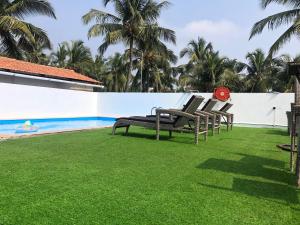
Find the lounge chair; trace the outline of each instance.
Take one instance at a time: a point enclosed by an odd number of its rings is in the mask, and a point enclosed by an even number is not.
[[[231,107],[232,109],[233,104],[227,103],[219,110],[217,111],[211,111],[214,113],[221,116],[225,122],[227,126],[227,131],[229,131],[229,127],[232,131],[233,127],[234,114],[228,113],[228,111]]]
[[[126,127],[126,134],[128,134],[129,126],[139,126],[147,128],[151,128],[156,130],[156,139],[159,140],[160,130],[165,130],[169,131],[169,136],[171,137],[173,131],[186,132],[193,132],[195,144],[198,144],[198,138],[199,134],[204,134],[205,141],[207,137],[207,129],[200,130],[200,116],[194,114],[204,99],[203,97],[193,96],[184,107],[182,110],[168,109],[170,110],[162,109],[156,109],[156,117],[145,117],[137,116],[125,118],[119,118],[114,125],[112,133],[114,135],[117,128]],[[165,117],[166,114],[171,117]]]
[[[214,99],[209,99],[206,103],[201,110],[197,110],[195,114],[201,116],[199,115],[204,115],[208,116],[209,120],[209,124],[212,130],[212,134],[214,135],[215,134],[215,130],[217,130],[218,134],[220,133],[221,123],[221,115],[216,113],[212,113],[214,112],[212,111],[214,107],[217,103],[218,101]]]

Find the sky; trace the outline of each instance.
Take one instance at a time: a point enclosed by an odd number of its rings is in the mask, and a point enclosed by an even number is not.
[[[279,36],[283,32],[286,27],[284,26],[277,30],[271,32],[266,30],[260,35],[249,41],[249,35],[253,24],[267,16],[281,11],[285,9],[281,6],[273,5],[264,10],[260,7],[259,0],[212,0],[208,1],[200,0],[169,0],[171,6],[162,12],[159,22],[161,26],[172,29],[176,31],[177,41],[176,45],[168,45],[177,55],[186,46],[190,40],[202,37],[213,44],[214,48],[219,51],[221,55],[244,61],[247,52],[260,48],[267,52],[272,44]],[[84,40],[86,45],[90,48],[94,55],[97,53],[97,49],[101,43],[102,37],[87,39],[88,26],[82,24],[81,17],[93,8],[109,12],[114,12],[110,6],[106,8],[102,5],[102,0],[49,0],[55,9],[57,20],[52,19],[45,17],[29,17],[28,21],[44,29],[48,34],[53,45],[53,49],[56,49],[58,44],[64,41],[77,40]],[[279,54],[287,53],[293,56],[300,52],[299,47],[299,42],[294,38],[280,50]],[[116,52],[125,50],[122,44],[110,47],[105,54],[106,57],[110,56]],[[188,60],[185,58],[179,60],[179,64],[184,63]]]

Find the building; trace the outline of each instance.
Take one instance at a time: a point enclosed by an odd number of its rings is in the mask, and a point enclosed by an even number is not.
[[[100,82],[96,80],[78,73],[73,70],[66,69],[48,66],[36,64],[19,60],[9,58],[5,57],[0,57],[0,83],[6,83],[24,85],[44,87],[64,89],[74,90],[89,91],[94,91],[102,87]]]

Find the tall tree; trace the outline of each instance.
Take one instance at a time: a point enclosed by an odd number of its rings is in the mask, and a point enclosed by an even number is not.
[[[288,29],[279,37],[271,47],[269,53],[270,56],[280,49],[286,42],[290,40],[292,36],[299,36],[300,20],[300,0],[261,0],[261,5],[264,9],[268,7],[271,3],[274,3],[288,7],[289,9],[285,11],[272,15],[256,23],[252,29],[250,36],[250,39],[256,35],[262,33],[266,26],[269,30],[273,30],[283,25],[289,25]]]
[[[84,45],[84,42],[80,40],[76,41],[66,42],[64,44],[66,47],[68,59],[67,60],[67,67],[81,73],[85,73],[85,68],[89,66],[93,61],[92,55],[90,49]]]
[[[109,57],[106,66],[107,66],[107,70],[106,71],[103,75],[104,82],[106,85],[108,89],[108,91],[112,91],[116,92],[125,91],[126,85],[126,77],[124,71],[126,71],[127,64],[126,63],[126,56],[119,53],[117,53],[111,57]]]
[[[213,90],[219,78],[226,68],[226,64],[224,63],[228,58],[220,57],[219,52],[215,52],[211,43],[207,43],[203,38],[198,38],[198,40],[193,40],[189,42],[188,47],[182,50],[180,54],[181,57],[188,56],[189,60],[188,64],[180,66],[180,83],[182,83],[186,86],[189,85],[191,90],[203,91],[208,92]]]
[[[58,49],[56,51],[52,52],[50,56],[51,58],[51,63],[52,65],[64,68],[66,67],[67,61],[68,52],[64,43],[58,45]]]
[[[273,75],[272,74],[273,59],[268,58],[265,54],[261,49],[258,49],[253,52],[248,53],[246,57],[248,63],[244,64],[248,74],[247,77],[248,92],[265,92],[270,91],[271,87],[269,82],[267,82],[269,77]]]
[[[160,29],[156,26],[147,25],[150,26],[147,28],[148,32],[144,34],[143,38],[137,41],[136,46],[133,51],[133,55],[135,59],[134,64],[138,71],[135,77],[133,84],[137,84],[137,80],[139,79],[139,84],[137,89],[140,90],[140,86],[142,85],[142,91],[149,91],[152,87],[157,93],[168,88],[172,89],[171,88],[173,80],[172,77],[171,65],[177,62],[177,56],[165,45],[163,41],[169,40],[161,36]],[[141,80],[141,75],[143,76]]]
[[[56,18],[53,8],[49,2],[45,0],[0,0],[0,54],[19,59],[23,59],[23,52],[29,53],[29,52],[34,50],[37,43],[40,43],[44,46],[50,48],[51,44],[46,32],[39,28],[31,24],[24,21],[25,16],[43,15],[54,18]]]
[[[148,32],[147,28],[149,24],[155,24],[159,30],[162,37],[171,40],[175,43],[175,33],[171,30],[160,27],[157,24],[157,20],[162,10],[168,6],[169,6],[169,2],[165,1],[158,3],[153,0],[102,0],[105,6],[111,2],[115,10],[116,15],[94,9],[93,8],[90,12],[83,16],[83,20],[84,24],[88,24],[92,21],[96,22],[90,29],[88,33],[88,37],[104,36],[104,40],[99,49],[99,53],[102,54],[106,51],[109,46],[122,42],[129,47],[129,66],[126,81],[126,90],[128,90],[133,68],[133,50],[135,42],[141,38],[144,34]]]
[[[90,69],[90,67],[93,62],[93,60],[91,52],[89,48],[85,46],[83,41],[79,40],[78,41],[64,42],[60,44],[57,51],[51,54],[52,58],[52,63],[57,66],[72,69],[80,73],[86,74]]]

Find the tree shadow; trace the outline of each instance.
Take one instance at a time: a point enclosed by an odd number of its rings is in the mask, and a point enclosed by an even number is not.
[[[256,181],[246,179],[234,178],[233,181],[232,188],[219,187],[219,186],[200,183],[199,184],[206,187],[221,190],[239,193],[254,197],[275,200],[278,204],[278,201],[284,201],[291,204],[299,204],[298,194],[296,188],[288,185],[281,184],[268,182]]]
[[[212,158],[197,166],[197,168],[201,169],[205,169],[225,172],[226,173],[232,173],[236,174],[262,178],[277,182],[292,184],[294,183],[294,178],[291,174],[284,170],[285,163],[281,161],[256,156],[252,156],[243,154],[238,154],[244,157],[238,161]]]
[[[265,132],[268,134],[275,135],[285,136],[288,137],[289,135],[287,130],[279,129],[269,129]]]

